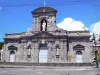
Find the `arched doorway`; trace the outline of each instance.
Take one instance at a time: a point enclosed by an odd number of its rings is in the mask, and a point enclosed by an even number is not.
[[[39,63],[46,63],[48,58],[48,49],[46,44],[40,44],[39,49]]]
[[[15,62],[15,51],[17,51],[17,47],[12,45],[8,47],[8,49],[10,53],[9,54],[9,58],[10,60],[8,61],[13,62]]]
[[[15,62],[15,53],[16,52],[12,51],[10,53],[10,62]]]
[[[82,63],[82,52],[80,51],[76,51],[76,63]]]

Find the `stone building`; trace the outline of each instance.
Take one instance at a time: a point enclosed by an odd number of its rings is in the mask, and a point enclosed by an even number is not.
[[[90,48],[90,44],[89,37],[90,39],[90,34],[88,30],[80,31],[68,31],[61,29],[56,26],[56,18],[57,10],[53,9],[55,8],[47,7],[39,7],[32,11],[32,18],[33,22],[32,23],[32,28],[28,28],[26,32],[18,33],[5,34],[4,41],[4,46],[2,54],[2,61],[9,62],[23,62],[40,63],[87,63],[92,62],[91,54],[92,50],[91,46]]]

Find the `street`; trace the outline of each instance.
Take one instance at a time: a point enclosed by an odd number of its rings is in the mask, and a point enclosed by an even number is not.
[[[93,68],[87,67],[45,67],[41,66],[43,67],[39,66],[37,67],[32,67],[18,68],[0,68],[0,75],[100,75],[100,69]]]

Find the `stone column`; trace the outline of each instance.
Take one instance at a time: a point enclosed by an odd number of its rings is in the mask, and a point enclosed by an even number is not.
[[[13,51],[15,52],[15,61],[18,62],[22,62],[22,50],[21,43],[20,45],[19,43],[14,46],[17,47],[17,50]]]
[[[27,51],[26,44],[24,44],[23,49],[23,57],[22,55],[23,59],[23,63],[24,62],[28,61],[26,60],[27,58]]]
[[[73,47],[72,43],[69,43],[69,47],[68,58],[68,62],[72,62],[73,54]]]
[[[59,58],[59,62],[63,62],[64,58],[64,50],[63,41],[61,39],[60,44],[60,53]]]
[[[4,55],[4,62],[9,62],[10,60],[10,50],[8,50],[8,45],[5,46]]]
[[[85,46],[85,50],[82,51],[83,62],[85,63],[89,63],[92,62],[91,51],[92,53],[92,47],[91,47],[89,42],[83,42],[84,45],[82,46]]]
[[[65,40],[63,43],[63,48],[64,48],[63,52],[64,56],[64,61],[66,64],[67,60],[67,55],[68,57],[67,52],[67,44]]]
[[[1,52],[1,62],[5,61],[4,60],[4,46],[0,52]]]
[[[5,56],[4,57],[5,53],[5,43],[4,46],[1,52],[1,61],[4,62]]]
[[[21,54],[22,62],[25,62],[25,57],[24,53],[25,49],[25,44],[23,42],[21,45],[22,52],[21,50],[22,53]]]
[[[52,62],[55,63],[56,61],[56,44],[54,43],[52,43],[52,51],[53,49],[52,54]]]
[[[34,54],[35,52],[34,57],[34,62],[37,63],[39,62],[39,43],[37,42],[33,43],[35,44],[34,47]]]
[[[52,51],[53,51],[52,47],[52,43],[50,42],[49,41],[47,46],[48,48],[48,62],[51,63],[53,58],[52,55],[53,57],[52,53],[53,55]]]
[[[31,62],[35,63],[35,43],[33,41],[31,48],[32,46],[31,53]]]

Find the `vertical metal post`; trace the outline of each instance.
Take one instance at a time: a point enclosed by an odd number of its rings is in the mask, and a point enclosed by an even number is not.
[[[97,58],[98,51],[96,49],[96,42],[95,38],[96,40],[95,34],[93,34],[93,38],[92,41],[93,41],[95,46],[94,49],[95,53],[95,57],[96,59],[95,60],[96,64],[96,68],[99,68],[98,61],[98,56]]]
[[[97,53],[98,55],[98,51],[95,51],[96,63],[96,68],[99,68],[98,60]]]

